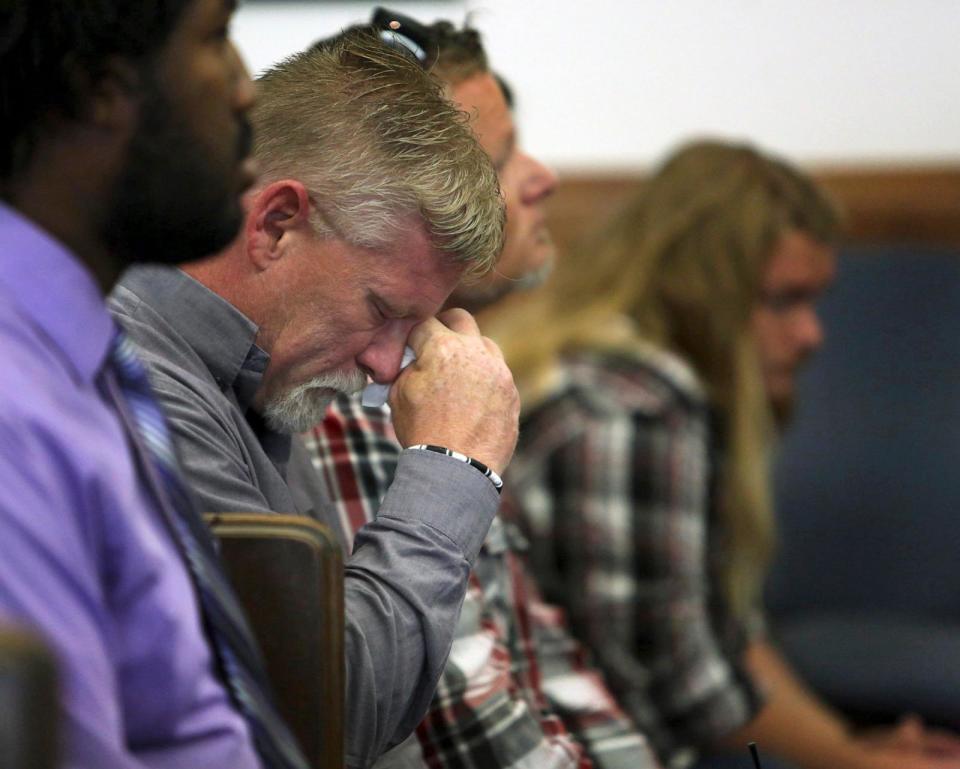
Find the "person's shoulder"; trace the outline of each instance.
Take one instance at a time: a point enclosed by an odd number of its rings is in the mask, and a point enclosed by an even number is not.
[[[7,423],[15,419],[41,418],[56,412],[56,405],[65,399],[69,401],[81,386],[76,372],[58,347],[37,327],[20,318],[11,308],[0,309],[0,347],[3,351],[3,364],[0,369],[0,420]]]
[[[254,330],[224,300],[178,270],[148,266],[130,269],[114,288],[108,300],[109,309],[135,346],[141,361],[146,365],[153,389],[167,407],[187,413],[195,409],[197,417],[207,415],[218,421],[234,422],[243,415],[235,414],[231,393],[251,351]],[[229,315],[231,322],[223,326],[215,321]]]
[[[614,351],[583,351],[567,357],[563,365],[563,378],[571,395],[576,398],[587,408],[600,415],[625,412],[656,418],[672,411],[702,411],[705,406],[705,392],[695,372],[685,360],[669,352],[652,346],[638,345],[635,349]]]
[[[169,322],[167,318],[142,297],[122,283],[116,286],[108,300],[109,309],[135,346],[140,360],[147,368],[151,384],[159,397],[166,403],[182,400],[216,410],[224,401],[223,389],[213,373],[196,352]]]
[[[185,341],[181,338],[165,316],[159,312],[143,297],[122,283],[116,286],[108,298],[108,308],[134,344],[142,360],[154,369],[177,372],[183,369],[202,371],[202,365]]]
[[[4,351],[4,360],[0,372],[0,474],[6,486],[17,482],[19,488],[32,488],[42,497],[53,499],[63,495],[71,504],[73,493],[92,478],[91,469],[117,456],[124,457],[126,449],[118,432],[118,427],[94,382],[83,380],[39,330],[19,322],[9,314],[0,312],[0,346]]]

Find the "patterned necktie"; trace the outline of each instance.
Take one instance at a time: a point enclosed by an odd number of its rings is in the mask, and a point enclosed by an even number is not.
[[[146,480],[187,563],[201,604],[206,627],[228,688],[250,727],[258,753],[267,769],[307,769],[308,765],[290,732],[278,714],[271,698],[261,656],[237,599],[221,567],[211,536],[180,479],[178,465],[168,426],[133,344],[123,332],[118,332],[111,350],[110,361],[115,382],[108,376],[106,381],[138,452]]]

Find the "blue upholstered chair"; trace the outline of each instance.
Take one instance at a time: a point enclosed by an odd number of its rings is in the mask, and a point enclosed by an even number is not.
[[[862,720],[877,721],[911,710],[935,722],[960,727],[960,253],[903,247],[847,249],[841,256],[838,280],[820,306],[828,340],[800,379],[796,417],[784,440],[776,468],[776,496],[781,545],[768,588],[767,603],[781,647],[811,685],[837,707]]]

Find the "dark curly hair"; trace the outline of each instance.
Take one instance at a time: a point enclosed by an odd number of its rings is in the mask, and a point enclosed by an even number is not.
[[[108,59],[117,55],[136,63],[145,62],[163,46],[183,11],[193,0],[0,0],[0,181],[10,180],[29,166],[44,122],[53,114],[69,118],[82,116],[87,94],[104,72]]]

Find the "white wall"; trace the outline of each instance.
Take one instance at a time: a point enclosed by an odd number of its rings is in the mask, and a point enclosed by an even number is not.
[[[957,52],[960,33],[960,0],[475,0],[384,2],[386,6],[426,21],[442,16],[460,22],[468,11],[483,34],[493,63],[516,87],[524,145],[562,170],[645,168],[681,137],[709,133],[749,138],[801,161],[819,164],[960,162],[960,63]],[[255,3],[248,0],[235,19],[234,36],[254,72],[351,22],[367,18],[374,3],[350,2]]]

